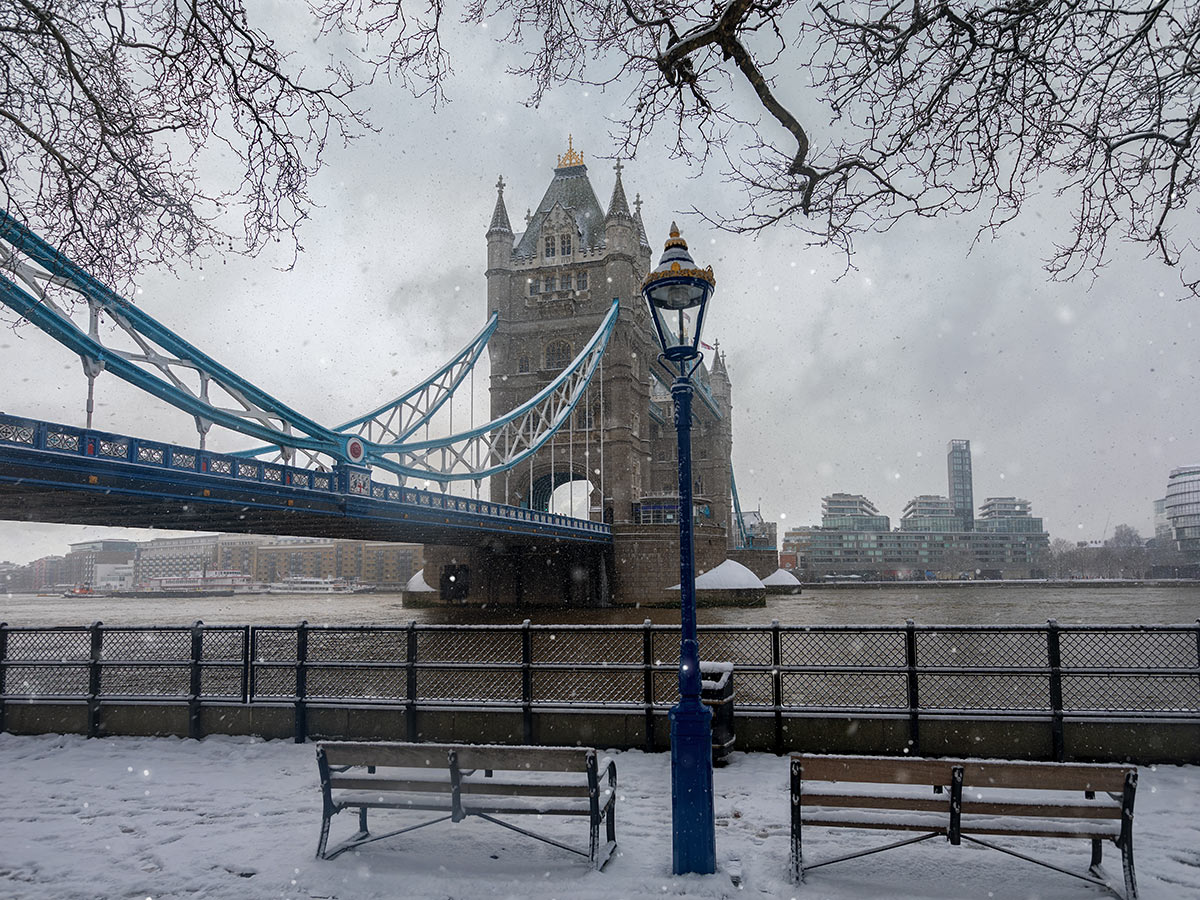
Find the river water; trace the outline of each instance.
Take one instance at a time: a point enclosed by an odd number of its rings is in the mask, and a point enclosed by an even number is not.
[[[923,625],[944,624],[978,625],[1041,624],[1052,618],[1063,624],[1187,624],[1200,620],[1200,584],[1181,584],[1177,586],[1032,586],[1026,585],[806,588],[801,596],[770,597],[765,608],[701,608],[700,624],[768,624],[774,619],[791,625],[900,624],[909,619]],[[182,625],[201,620],[210,625],[249,624],[292,624],[306,619],[310,624],[405,624],[411,621],[433,624],[510,624],[529,618],[536,624],[631,624],[650,619],[657,624],[679,623],[678,609],[462,608],[408,608],[399,594],[314,595],[248,595],[202,598],[73,598],[0,594],[0,621],[13,626],[87,625],[99,620],[108,625]]]

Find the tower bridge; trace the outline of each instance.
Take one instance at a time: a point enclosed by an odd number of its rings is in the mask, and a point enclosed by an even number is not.
[[[678,577],[677,472],[669,384],[674,374],[660,362],[640,287],[652,259],[638,197],[629,205],[618,162],[608,208],[601,208],[581,155],[568,145],[541,200],[519,233],[511,228],[501,179],[487,236],[487,290],[481,331],[437,371],[390,402],[338,426],[325,426],[297,412],[186,341],[82,270],[23,225],[0,211],[0,301],[79,356],[88,388],[82,427],[0,412],[0,519],[424,542],[428,582],[454,586],[447,602],[545,603],[669,602]],[[698,568],[707,569],[735,556],[765,574],[774,569],[774,553],[740,547],[732,486],[732,388],[723,355],[714,350],[711,368],[699,368],[693,444]],[[198,448],[92,428],[96,379],[107,372],[195,418]],[[491,362],[489,421],[453,429],[454,400],[486,349]],[[213,426],[242,435],[251,446],[232,455],[207,450],[206,439]],[[449,411],[449,434],[428,436]]]

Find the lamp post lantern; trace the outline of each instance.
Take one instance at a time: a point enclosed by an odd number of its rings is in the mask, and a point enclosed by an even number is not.
[[[677,365],[679,373],[671,388],[678,445],[681,626],[679,681],[680,702],[670,710],[671,740],[673,872],[711,874],[715,871],[715,831],[711,745],[711,712],[701,701],[702,683],[697,632],[693,524],[693,490],[691,470],[691,404],[693,389],[690,376],[701,363],[699,343],[707,303],[716,285],[711,266],[701,270],[692,259],[674,222],[659,265],[646,276],[641,289],[650,309],[664,359]]]

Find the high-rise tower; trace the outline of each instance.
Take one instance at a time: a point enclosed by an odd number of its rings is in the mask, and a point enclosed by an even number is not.
[[[973,483],[970,444],[969,440],[957,439],[949,442],[947,457],[949,498],[955,515],[961,520],[963,531],[972,531],[974,522]]]

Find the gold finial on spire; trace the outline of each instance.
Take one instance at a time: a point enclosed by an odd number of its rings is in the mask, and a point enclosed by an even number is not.
[[[558,156],[557,168],[560,168],[583,165],[583,159],[582,154],[574,150],[573,145],[573,136],[569,134],[568,143],[568,149],[566,153]]]

